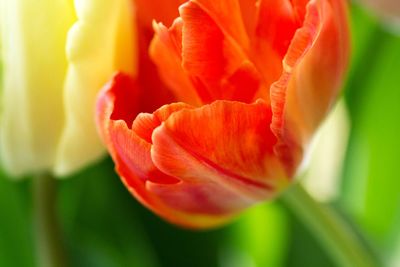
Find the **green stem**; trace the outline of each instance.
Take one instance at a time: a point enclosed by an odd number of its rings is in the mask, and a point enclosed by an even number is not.
[[[38,266],[43,267],[64,267],[67,265],[65,260],[64,249],[63,249],[61,236],[55,208],[56,200],[56,181],[51,175],[41,175],[33,178],[33,183],[34,223],[36,248],[37,256]]]
[[[336,213],[334,209],[329,206],[319,202],[312,198],[300,184],[295,185],[284,194],[283,199],[285,203],[306,226],[325,247],[327,251],[339,267],[378,267],[379,265],[371,255],[363,243],[340,215]]]

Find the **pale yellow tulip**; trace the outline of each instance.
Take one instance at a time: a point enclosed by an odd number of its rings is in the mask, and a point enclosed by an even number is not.
[[[42,0],[38,1],[24,0],[0,0],[1,56],[3,68],[0,124],[0,149],[3,168],[11,175],[16,176],[48,171],[61,175],[68,174],[98,159],[104,151],[96,131],[94,119],[94,105],[96,94],[115,71],[120,70],[130,73],[135,73],[135,62],[134,33],[132,29],[133,17],[133,8],[130,0],[111,1],[107,0]]]

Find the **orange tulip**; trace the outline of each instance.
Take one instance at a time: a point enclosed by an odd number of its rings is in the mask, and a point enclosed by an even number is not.
[[[183,226],[197,228],[215,226],[227,221],[244,209],[261,201],[274,198],[292,182],[314,132],[334,103],[343,79],[348,60],[349,46],[347,12],[345,0],[265,0],[261,1],[251,0],[191,0],[179,7],[180,16],[169,29],[161,24],[153,24],[156,34],[150,49],[151,57],[158,67],[159,73],[172,96],[163,100],[165,105],[157,107],[154,103],[164,93],[164,86],[154,88],[151,83],[143,83],[143,78],[157,80],[157,74],[143,73],[136,78],[120,73],[103,90],[98,99],[98,126],[105,142],[117,166],[117,170],[128,189],[146,206],[169,221]]]

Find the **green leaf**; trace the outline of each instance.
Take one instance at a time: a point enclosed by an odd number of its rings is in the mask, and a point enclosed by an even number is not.
[[[371,18],[359,9],[355,9],[353,20],[355,36],[355,58],[348,85],[346,95],[352,123],[352,130],[343,180],[342,206],[348,209],[355,217],[357,221],[369,234],[384,254],[390,252],[395,236],[400,234],[398,226],[400,219],[400,179],[398,179],[398,152],[400,148],[400,125],[399,121],[400,107],[399,103],[400,97],[399,87],[400,83],[400,37],[388,33]]]

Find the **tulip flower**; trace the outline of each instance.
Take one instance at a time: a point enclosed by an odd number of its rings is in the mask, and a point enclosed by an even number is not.
[[[154,212],[172,223],[193,228],[213,227],[225,222],[244,209],[261,201],[273,199],[292,183],[313,135],[335,101],[344,78],[349,52],[347,10],[345,0],[299,0],[295,1],[279,0],[250,1],[232,0],[191,0],[179,7],[179,16],[168,29],[161,23],[154,23],[155,37],[151,45],[150,54],[164,83],[172,94],[170,98],[165,98],[162,106],[144,109],[153,103],[152,97],[162,94],[165,87],[160,87],[148,97],[149,87],[139,81],[143,78],[121,72],[114,77],[99,95],[97,114],[98,127],[124,184],[137,199]]]
[[[3,167],[11,174],[17,176],[46,171],[51,171],[62,176],[76,170],[97,159],[106,152],[98,136],[94,120],[95,101],[98,91],[117,69],[130,74],[136,73],[135,49],[133,45],[134,33],[132,29],[133,17],[132,4],[130,0],[113,1],[103,0],[46,0],[40,1],[0,0],[1,56],[3,68],[0,127],[0,147]]]

